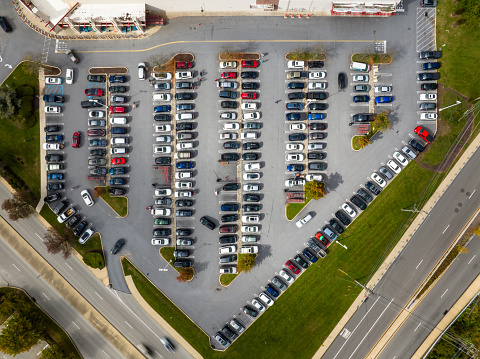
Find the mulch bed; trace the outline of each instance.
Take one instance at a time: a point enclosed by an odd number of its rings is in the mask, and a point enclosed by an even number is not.
[[[46,65],[42,65],[44,66],[44,75],[47,76],[57,76],[61,74],[61,72],[60,68]]]
[[[89,69],[89,74],[104,74],[108,76],[108,75],[119,74],[127,74],[129,70],[125,67],[94,67]]]
[[[260,54],[256,53],[220,53],[219,56],[219,60],[222,61],[232,61],[251,60],[259,60],[260,58]]]
[[[194,60],[194,55],[190,53],[179,53],[175,55],[169,60],[169,61],[162,66],[155,66],[152,71],[152,72],[156,73],[161,72],[174,72],[175,68],[174,64],[176,63],[174,62],[193,62]]]

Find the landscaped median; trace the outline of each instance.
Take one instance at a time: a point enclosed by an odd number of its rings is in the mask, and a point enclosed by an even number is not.
[[[109,192],[110,188],[109,186],[107,187],[94,187],[94,198],[101,197],[122,219],[128,215],[128,198],[123,196],[111,196]]]
[[[195,274],[193,267],[189,267],[185,268],[181,267],[180,268],[176,267],[173,266],[173,262],[174,262],[176,258],[174,256],[175,247],[163,247],[160,249],[160,253],[166,262],[167,261],[179,274],[176,279],[180,281],[180,282],[184,282],[189,281],[193,279]]]

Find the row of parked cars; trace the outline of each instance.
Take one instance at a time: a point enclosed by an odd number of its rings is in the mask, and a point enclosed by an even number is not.
[[[437,120],[436,104],[437,98],[436,90],[438,86],[436,82],[431,82],[438,80],[440,76],[437,70],[441,67],[441,63],[437,61],[428,61],[429,60],[438,60],[442,55],[442,51],[424,51],[419,54],[420,59],[427,61],[422,63],[422,70],[426,71],[428,72],[417,73],[417,81],[424,82],[420,85],[420,89],[426,92],[420,94],[420,101],[425,101],[420,103],[419,107],[420,113],[420,120]]]

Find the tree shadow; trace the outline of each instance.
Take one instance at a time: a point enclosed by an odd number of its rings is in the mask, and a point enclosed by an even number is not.
[[[195,261],[194,265],[194,269],[196,274],[200,273],[208,268],[209,264],[209,262],[208,261],[200,262]]]
[[[339,186],[340,184],[344,183],[344,181],[342,176],[340,173],[336,172],[337,173],[332,173],[328,178],[328,182],[327,180],[328,185],[324,187],[326,187],[326,192],[327,194],[331,192],[336,190]]]
[[[272,250],[271,245],[262,245],[259,252],[258,256],[256,258],[256,264],[260,266],[263,261],[265,259],[272,256]]]

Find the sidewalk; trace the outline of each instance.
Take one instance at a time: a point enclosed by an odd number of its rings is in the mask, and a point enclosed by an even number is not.
[[[44,199],[47,195],[46,184],[47,186],[46,171],[46,159],[45,161],[46,150],[43,149],[43,141],[41,140],[39,141],[40,151],[40,176],[41,180],[40,187],[40,198],[38,203],[36,207],[36,210],[39,214],[44,204]],[[40,112],[39,110],[40,124],[39,128],[40,134],[40,139],[44,138],[44,129],[46,122],[46,116],[43,110],[45,106],[45,102],[43,100],[43,96],[45,85],[45,81],[44,68],[40,67],[39,72],[39,104]]]
[[[413,222],[384,262],[371,279],[366,285],[367,288],[374,288],[400,253],[408,242],[408,241],[415,233],[427,215],[423,211],[428,213],[434,206],[470,158],[480,146],[480,133],[472,142],[451,170],[425,205],[418,214]],[[342,318],[313,357],[315,359],[321,358],[336,338],[368,294],[366,291],[363,291],[355,300]]]

